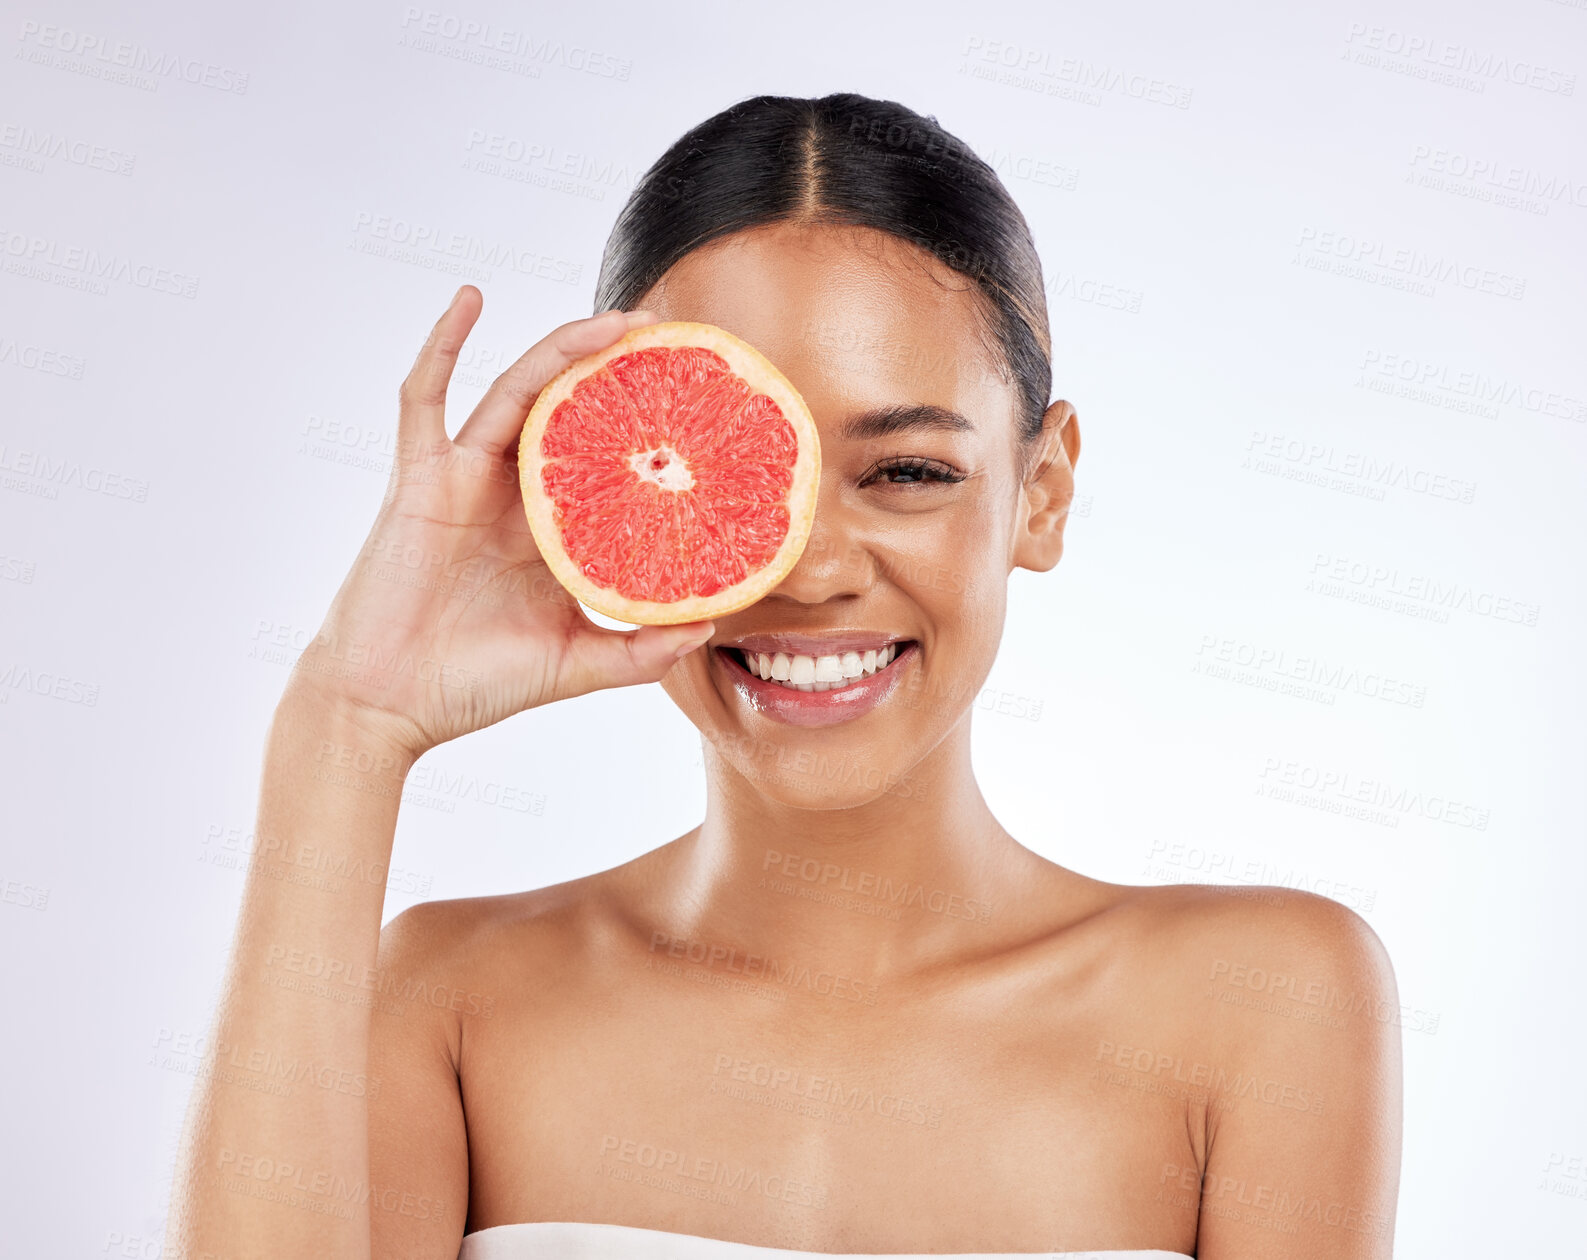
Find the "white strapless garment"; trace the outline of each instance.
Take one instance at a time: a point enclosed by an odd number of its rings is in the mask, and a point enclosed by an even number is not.
[[[1190,1260],[1182,1253],[1159,1250],[1119,1250],[1068,1252],[972,1253],[826,1253],[767,1247],[629,1226],[574,1222],[532,1222],[496,1226],[464,1235],[458,1260],[664,1260],[864,1260],[1004,1260],[1008,1257],[1043,1257],[1047,1260]]]

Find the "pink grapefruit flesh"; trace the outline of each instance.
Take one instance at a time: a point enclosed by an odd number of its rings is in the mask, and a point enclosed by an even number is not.
[[[714,325],[673,320],[634,329],[611,347],[573,363],[543,388],[529,412],[519,443],[519,476],[528,521],[541,554],[557,580],[587,607],[629,624],[672,624],[718,617],[756,602],[786,577],[806,546],[814,516],[821,460],[816,425],[804,400],[778,369],[750,344]]]

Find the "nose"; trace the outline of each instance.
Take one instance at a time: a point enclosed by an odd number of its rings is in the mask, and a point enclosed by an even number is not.
[[[863,532],[838,500],[834,485],[822,485],[810,534],[798,561],[766,598],[781,598],[804,604],[817,604],[833,599],[858,598],[868,592],[878,576],[875,558],[864,542]]]

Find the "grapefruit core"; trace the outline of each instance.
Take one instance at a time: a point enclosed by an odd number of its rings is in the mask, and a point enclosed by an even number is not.
[[[821,459],[816,424],[801,396],[775,366],[745,341],[713,325],[673,320],[633,329],[614,345],[571,364],[541,390],[528,415],[518,447],[520,485],[528,522],[540,552],[557,580],[584,605],[623,623],[662,625],[709,619],[743,608],[764,596],[792,569],[806,545],[814,517]]]

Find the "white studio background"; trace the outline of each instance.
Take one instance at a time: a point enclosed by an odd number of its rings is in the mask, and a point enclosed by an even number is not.
[[[483,289],[486,309],[454,386],[453,428],[498,371],[555,324],[590,313],[602,244],[635,177],[685,129],[745,95],[855,90],[931,113],[995,165],[1032,223],[1049,285],[1057,392],[1077,404],[1085,438],[1066,559],[1050,575],[1016,574],[1005,645],[975,714],[976,765],[991,804],[1012,833],[1056,861],[1117,882],[1238,880],[1314,887],[1360,912],[1390,948],[1401,992],[1406,1102],[1399,1255],[1556,1255],[1587,1246],[1587,1102],[1571,1083],[1584,1046],[1581,804],[1587,412],[1581,297],[1587,282],[1587,7],[1582,0],[1334,5],[1073,3],[530,6],[487,0],[223,7],[6,1],[0,112],[0,705],[4,782],[0,941],[6,968],[4,1160],[7,1250],[24,1256],[158,1256],[175,1143],[233,928],[270,710],[374,518],[393,447],[396,388],[430,326],[463,279]],[[550,884],[617,864],[692,827],[704,808],[698,739],[660,688],[602,693],[521,716],[426,756],[401,814],[387,907]],[[429,236],[496,259],[465,270]]]

